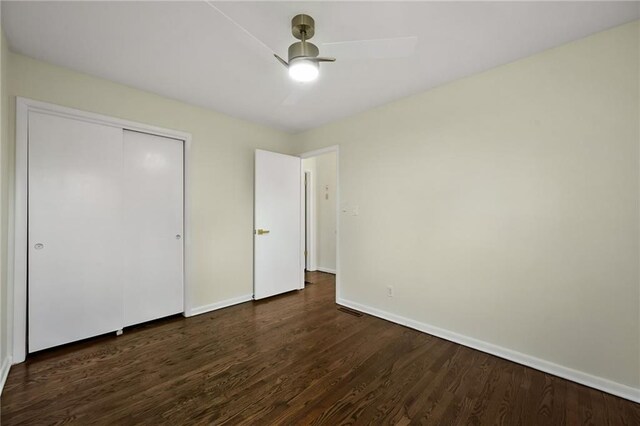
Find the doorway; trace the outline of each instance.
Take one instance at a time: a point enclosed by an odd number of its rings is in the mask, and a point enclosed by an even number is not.
[[[340,298],[339,259],[339,229],[338,210],[339,200],[338,145],[296,156],[256,149],[255,163],[254,208],[254,299],[258,300],[291,291],[305,289],[305,269],[321,274],[330,274],[336,281],[336,299]],[[304,170],[303,161],[307,163],[308,170]]]
[[[305,259],[305,284],[323,283],[327,281],[327,274],[336,276],[338,268],[338,258],[337,254],[338,238],[338,156],[337,146],[324,150],[311,152],[302,155],[302,164],[304,191],[304,212],[303,219],[304,223]],[[338,289],[336,284],[336,293]]]

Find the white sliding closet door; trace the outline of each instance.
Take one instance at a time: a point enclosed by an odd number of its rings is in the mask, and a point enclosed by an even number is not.
[[[123,252],[125,261],[124,273],[125,326],[183,312],[183,141],[148,134],[124,130],[124,243]]]
[[[122,260],[122,129],[45,114],[29,112],[29,132],[28,257],[28,306],[29,352],[35,351],[120,329],[123,321]]]

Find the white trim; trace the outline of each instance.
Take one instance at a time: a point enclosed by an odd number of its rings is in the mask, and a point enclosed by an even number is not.
[[[305,277],[306,257],[304,253],[306,245],[305,222],[305,173],[303,168],[302,159],[299,159],[299,167],[300,179],[299,183],[300,191],[300,202],[299,207],[300,211],[299,222],[300,237],[299,258],[299,290],[303,290],[305,287]]]
[[[27,316],[26,312],[27,296],[27,219],[27,174],[28,114],[29,108],[27,103],[20,98],[16,98],[16,155],[14,187],[14,221],[13,226],[9,225],[9,229],[13,230],[13,251],[10,245],[7,252],[13,252],[13,280],[9,282],[10,291],[13,295],[13,308],[12,347],[13,359],[16,363],[23,362],[26,357],[26,342]]]
[[[12,360],[11,356],[8,356],[2,364],[2,365],[0,369],[0,394],[1,396],[3,390],[10,371],[10,368],[12,364]]]
[[[14,214],[14,225],[8,227],[13,236],[13,249],[9,246],[9,253],[13,253],[13,271],[9,270],[10,283],[8,292],[13,302],[13,323],[12,358],[15,363],[23,362],[26,357],[27,309],[27,234],[28,152],[28,120],[29,112],[39,112],[109,126],[167,137],[184,141],[184,281],[184,313],[191,311],[189,266],[191,259],[190,245],[191,237],[189,218],[190,204],[190,168],[189,164],[192,134],[107,116],[20,97],[16,97],[16,148]]]
[[[417,330],[464,346],[468,347],[518,363],[535,369],[556,376],[636,402],[640,403],[640,389],[635,388],[600,377],[596,376],[509,349],[487,342],[414,320],[358,303],[343,299],[338,299],[337,304]]]
[[[340,192],[340,160],[339,145],[333,145],[324,148],[306,152],[299,155],[299,157],[303,159],[317,156],[329,153],[335,152],[336,156],[336,268],[333,273],[337,276],[335,278],[336,292],[336,300],[341,300],[341,285],[340,262],[340,207],[341,203]]]
[[[339,150],[339,145],[334,145],[332,146],[331,146],[315,150],[306,152],[299,155],[300,158],[304,159],[318,156],[329,153],[336,152],[336,154]]]
[[[191,134],[183,132],[159,127],[99,114],[34,100],[22,97],[16,97],[17,104],[26,106],[28,112],[40,112],[53,115],[109,126],[142,132],[186,141],[191,139]]]
[[[337,270],[328,268],[320,267],[319,266],[315,269],[318,271],[333,274],[335,275],[336,273],[336,271]]]
[[[229,299],[203,306],[197,307],[185,312],[185,316],[189,317],[202,314],[224,308],[238,304],[247,302],[253,300],[253,294],[247,294],[245,295]]]

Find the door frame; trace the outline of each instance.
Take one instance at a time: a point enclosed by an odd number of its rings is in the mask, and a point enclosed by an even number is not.
[[[304,202],[305,214],[305,232],[303,234],[303,238],[305,241],[306,261],[305,266],[305,270],[310,271],[316,271],[316,251],[315,247],[316,237],[316,230],[315,195],[315,190],[314,181],[315,177],[312,171],[308,170],[303,170],[305,189],[306,189]]]
[[[302,159],[314,157],[329,153],[335,152],[336,158],[336,245],[336,272],[335,276],[336,294],[336,300],[340,300],[342,295],[341,290],[340,245],[340,186],[340,160],[339,145],[334,145],[306,152],[298,155]],[[305,212],[304,203],[301,203],[301,221],[302,231],[301,247],[304,252],[306,245],[306,237],[304,231]],[[304,170],[301,168],[302,191],[304,191]],[[303,264],[303,272],[301,288],[304,288],[304,261]]]
[[[184,145],[183,184],[184,215],[183,266],[184,315],[189,316],[191,310],[189,268],[191,237],[189,219],[190,198],[189,189],[189,164],[192,135],[188,133],[84,111],[16,96],[16,132],[13,210],[9,208],[7,280],[8,284],[7,299],[13,302],[13,310],[9,312],[7,330],[12,333],[9,339],[12,347],[7,351],[11,356],[10,364],[22,363],[26,359],[27,335],[27,294],[28,226],[28,119],[30,112],[36,112],[98,124],[182,140]]]

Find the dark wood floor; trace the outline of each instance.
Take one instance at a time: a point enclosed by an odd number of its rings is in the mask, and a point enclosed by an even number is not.
[[[2,425],[71,423],[76,424],[175,424],[400,424],[421,423],[438,425],[501,424],[573,425],[640,424],[640,405],[468,348],[366,315],[358,317],[337,310],[334,301],[334,276],[315,272],[309,275],[307,289],[262,301],[244,304],[187,319],[176,317],[125,330],[123,337],[107,336],[35,354],[24,363],[13,367],[2,395]]]

